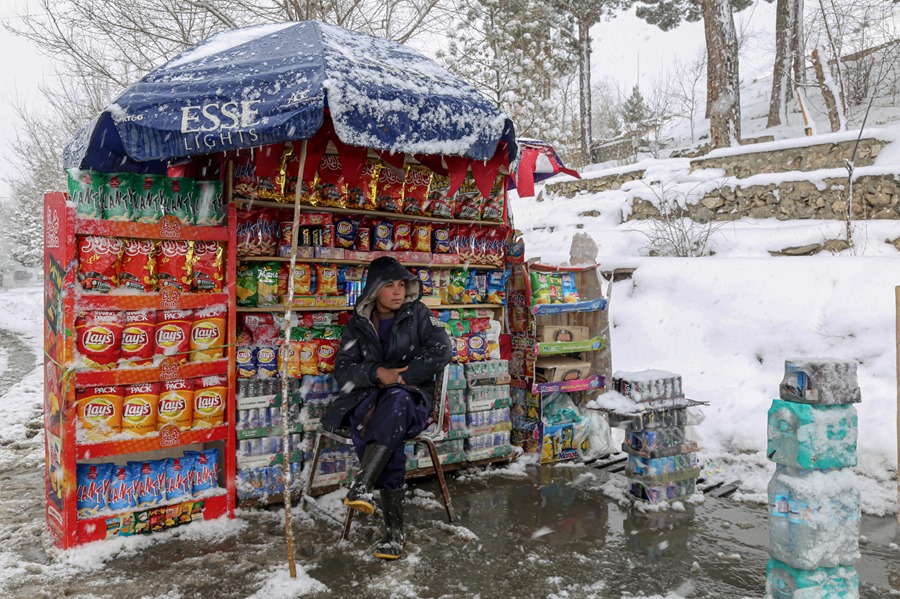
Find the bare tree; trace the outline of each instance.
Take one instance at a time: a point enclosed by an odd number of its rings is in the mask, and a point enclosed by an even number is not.
[[[672,113],[688,120],[690,126],[691,144],[695,144],[695,128],[696,120],[700,114],[701,108],[705,105],[704,82],[706,75],[706,59],[704,54],[700,53],[692,61],[684,62],[676,59],[669,82]]]

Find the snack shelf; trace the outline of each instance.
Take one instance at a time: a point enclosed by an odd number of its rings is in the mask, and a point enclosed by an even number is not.
[[[75,373],[75,387],[122,385],[129,385],[152,382],[220,375],[227,375],[229,370],[229,357],[218,360],[203,362],[180,363],[174,360],[164,361],[159,365],[145,368],[121,368],[113,370],[88,370]]]
[[[153,510],[155,507],[143,507],[129,512],[113,514],[86,519],[78,519],[75,524],[76,529],[75,533],[78,543],[84,543],[102,540],[117,535],[115,526],[108,526],[111,522],[114,523],[124,517],[134,518],[134,514]],[[172,505],[179,506],[185,504],[203,503],[202,517],[191,521],[212,520],[224,516],[232,509],[229,505],[228,494],[225,489],[221,489],[221,493],[202,497]]]
[[[172,240],[216,241],[225,242],[230,238],[229,228],[225,226],[198,226],[184,225],[172,216],[162,218],[159,223],[153,224],[102,220],[98,219],[75,219],[75,235],[92,235],[112,237],[121,237]]]
[[[316,206],[301,203],[301,211],[320,212],[342,215],[363,215],[369,217],[379,217],[400,220],[435,223],[480,225],[487,226],[503,226],[502,222],[456,219],[411,215],[399,213],[348,208]],[[246,206],[251,207],[285,209],[293,210],[295,206],[293,202],[287,203],[259,200],[243,200],[237,199],[233,202],[238,206]]]
[[[448,264],[438,264],[431,262],[408,262],[400,260],[402,265],[408,267],[416,267],[438,269],[488,270],[501,270],[504,268],[499,266],[468,263]],[[358,266],[363,266],[366,264],[358,260],[320,258],[307,258],[297,256],[296,263],[312,263],[335,264]],[[290,262],[290,257],[270,256],[246,256],[238,259],[239,262]]]
[[[229,428],[226,424],[214,427],[180,432],[174,425],[168,430],[164,429],[157,435],[128,440],[114,440],[105,442],[76,444],[76,460],[84,460],[166,449],[200,443],[227,440]]]
[[[439,305],[428,305],[428,309],[437,310],[487,309],[501,309],[507,306],[500,304],[441,304]],[[313,312],[336,311],[350,311],[354,310],[355,306],[345,306],[341,307],[333,306],[302,306],[290,308],[294,312]],[[282,304],[262,307],[236,307],[237,313],[261,313],[284,312],[285,308]]]
[[[543,355],[552,355],[593,351],[599,351],[605,349],[605,341],[600,337],[594,337],[594,338],[582,341],[568,342],[543,342],[535,343],[534,348],[534,353],[536,356]]]
[[[76,296],[76,302],[79,309],[88,310],[166,310],[206,308],[212,305],[226,305],[230,302],[229,293],[181,293],[173,287],[168,287],[161,291],[154,293],[111,295],[107,294],[83,292]]]

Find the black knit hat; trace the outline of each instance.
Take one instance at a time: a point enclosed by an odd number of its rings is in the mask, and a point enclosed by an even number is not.
[[[399,261],[392,257],[384,256],[375,259],[368,265],[367,286],[376,283],[386,283],[398,280],[417,280],[416,276],[402,265]]]

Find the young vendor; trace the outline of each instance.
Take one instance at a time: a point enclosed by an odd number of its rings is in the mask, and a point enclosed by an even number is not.
[[[380,501],[387,533],[376,547],[375,556],[386,559],[397,559],[403,554],[403,506],[405,494],[405,441],[423,432],[432,413],[435,376],[450,362],[452,352],[450,339],[441,323],[434,318],[430,309],[420,302],[421,288],[419,279],[392,257],[374,259],[369,266],[366,284],[357,302],[353,315],[344,331],[336,358],[334,374],[342,394],[327,410],[320,423],[329,431],[348,426],[361,464],[344,501],[350,508],[369,514],[374,512],[373,487],[380,490]]]

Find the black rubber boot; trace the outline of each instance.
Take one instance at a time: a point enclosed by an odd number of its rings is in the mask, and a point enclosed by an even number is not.
[[[375,510],[372,488],[393,453],[388,447],[374,443],[370,443],[366,447],[360,466],[354,476],[353,482],[343,502],[348,507],[367,514],[372,514]]]
[[[403,523],[403,510],[406,488],[392,490],[381,490],[381,507],[384,514],[386,533],[376,547],[374,557],[391,560],[401,558],[404,544]]]

